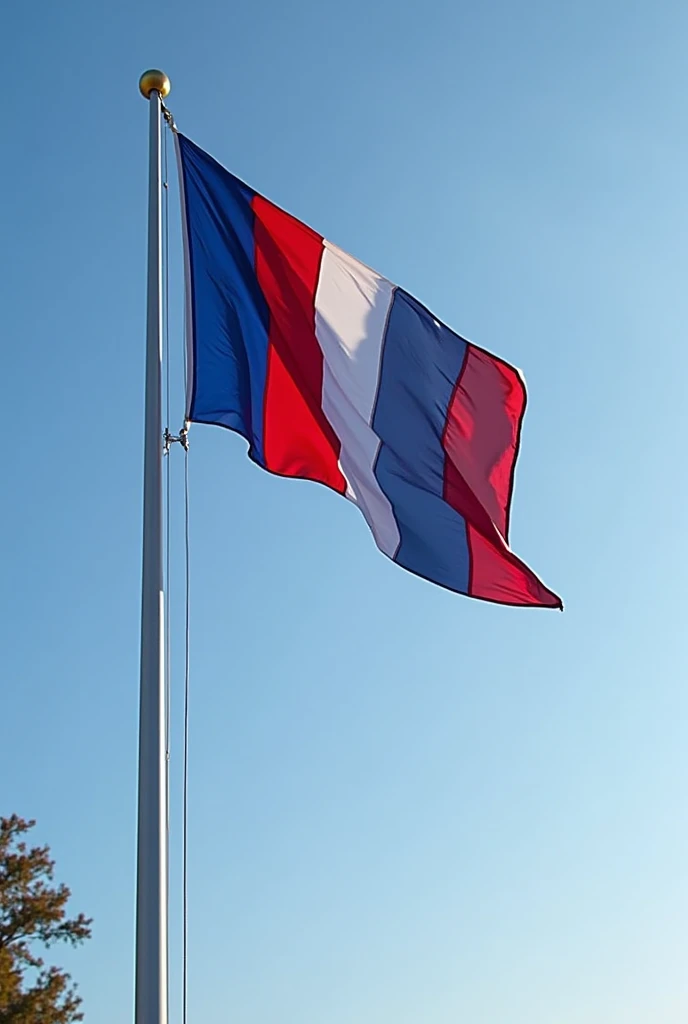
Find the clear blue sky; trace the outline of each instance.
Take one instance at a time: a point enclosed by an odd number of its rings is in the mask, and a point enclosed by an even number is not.
[[[36,2],[6,9],[3,65],[3,433],[2,764],[0,812],[35,816],[80,909],[95,916],[89,947],[63,956],[80,984],[88,1022],[114,1024],[132,1019],[147,113],[136,83],[145,66],[163,66],[174,83],[169,103],[183,131],[258,189],[418,296],[455,329],[524,368],[530,395],[512,519],[513,547],[565,598],[565,615],[474,604],[406,574],[379,555],[355,507],[314,485],[273,479],[248,463],[243,440],[211,427],[192,429],[192,672],[190,858],[190,1019],[210,1024],[683,1024],[688,1018],[688,899],[685,476],[687,158],[685,52],[688,11],[676,0],[375,3],[150,3]],[[180,668],[180,451],[174,451],[173,1022],[179,1022]],[[182,309],[176,195],[172,191],[172,335],[178,380]]]

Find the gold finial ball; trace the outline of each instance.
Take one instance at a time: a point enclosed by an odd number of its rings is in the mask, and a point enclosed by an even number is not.
[[[163,99],[169,94],[171,86],[170,80],[164,72],[156,69],[151,69],[146,71],[141,75],[139,83],[140,92],[146,99],[150,99],[151,93],[156,90]]]

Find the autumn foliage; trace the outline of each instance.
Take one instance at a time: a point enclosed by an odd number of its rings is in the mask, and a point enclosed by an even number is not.
[[[79,1011],[81,1002],[68,974],[54,966],[47,966],[38,952],[61,941],[76,945],[90,937],[91,920],[80,914],[72,919],[67,917],[66,906],[71,894],[67,885],[53,885],[54,864],[47,846],[29,848],[23,838],[36,823],[13,816],[0,819],[0,1024],[68,1024],[84,1019]]]

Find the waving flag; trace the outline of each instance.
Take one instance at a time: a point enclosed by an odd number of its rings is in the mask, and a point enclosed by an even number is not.
[[[225,426],[247,438],[250,458],[272,473],[320,482],[352,500],[361,510],[381,551],[409,571],[459,593],[506,604],[562,607],[561,602],[508,547],[509,517],[514,471],[527,393],[517,370],[454,333],[408,294],[245,185],[184,136],[177,135],[186,244],[189,383],[188,420]]]

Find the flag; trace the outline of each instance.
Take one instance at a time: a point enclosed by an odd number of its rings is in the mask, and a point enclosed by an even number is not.
[[[186,258],[188,365],[187,419],[224,426],[247,439],[251,460],[272,473],[320,482],[352,501],[361,511],[381,552],[409,571],[452,591],[503,604],[562,607],[561,602],[509,548],[509,514],[526,392],[518,370],[456,334],[410,295],[244,184],[183,135],[176,135],[179,160]]]

